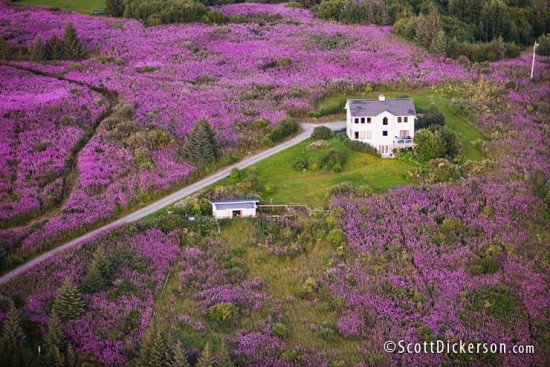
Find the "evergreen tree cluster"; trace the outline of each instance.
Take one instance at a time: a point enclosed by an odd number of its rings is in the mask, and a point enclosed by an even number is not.
[[[154,334],[145,338],[141,346],[138,359],[138,367],[190,367],[190,363],[184,347],[180,340],[165,336],[161,331],[157,330]],[[223,341],[217,353],[213,353],[210,343],[206,343],[199,358],[196,362],[195,367],[233,367],[235,366],[231,359],[230,352]]]
[[[32,62],[40,62],[50,60],[81,60],[87,57],[87,52],[83,46],[72,23],[73,22],[68,22],[65,28],[62,40],[59,39],[55,32],[52,32],[46,42],[44,43],[41,37],[37,35],[32,51],[31,56]]]
[[[219,144],[216,133],[212,126],[206,118],[200,118],[191,131],[184,146],[184,153],[186,158],[195,163],[200,165],[212,162],[218,159],[220,152]]]
[[[34,340],[30,341],[23,327],[22,319],[20,313],[12,303],[0,331],[0,360],[2,366],[25,367],[77,367],[79,364],[79,360],[73,346],[68,342],[62,321],[53,313],[48,321],[46,331],[40,340]],[[37,355],[39,345],[42,351]]]
[[[322,0],[320,4],[311,7],[318,17],[348,23],[371,23],[394,26],[394,32],[415,41],[435,53],[455,58],[462,55],[473,61],[495,60],[507,57],[515,57],[519,55],[518,45],[531,45],[536,38],[550,33],[550,13],[545,0],[518,1],[502,0],[489,0],[485,1],[471,0],[371,0]]]

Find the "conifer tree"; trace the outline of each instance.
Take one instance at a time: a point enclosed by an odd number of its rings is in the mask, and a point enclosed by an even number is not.
[[[62,48],[62,55],[63,59],[70,60],[80,60],[85,58],[87,54],[80,40],[74,27],[72,22],[68,22],[65,28],[63,37]]]
[[[61,45],[62,46],[61,42],[57,36],[54,32],[52,32],[46,42],[45,51],[46,49],[46,59],[49,60],[56,60],[61,59],[62,55]]]
[[[214,361],[212,353],[210,346],[211,345],[207,342],[201,354],[201,357],[199,358],[195,367],[213,367],[214,365]]]
[[[446,40],[445,33],[441,28],[437,33],[432,41],[430,49],[437,54],[441,55],[445,55],[446,53]]]
[[[217,159],[219,155],[219,149],[217,137],[215,132],[208,120],[205,118],[201,118],[195,125],[190,133],[184,148],[184,153],[188,159],[198,164],[211,162]]]
[[[216,359],[216,367],[234,367],[234,364],[231,359],[230,353],[224,341],[222,341],[218,355]]]
[[[98,246],[95,252],[93,259],[96,263],[106,281],[109,280],[112,274],[112,262],[109,258],[103,246]]]
[[[140,350],[138,361],[138,365],[142,367],[163,367],[168,364],[168,360],[169,352],[166,340],[160,331],[156,331],[156,333],[152,336],[146,339],[142,344]]]
[[[55,346],[61,350],[63,349],[66,343],[66,338],[62,323],[58,316],[53,312],[47,324],[47,330],[44,336],[44,341],[47,346]]]
[[[83,291],[89,293],[93,293],[103,289],[106,283],[104,276],[101,271],[97,262],[97,261],[92,260],[88,266],[85,278],[82,284]]]
[[[52,306],[52,313],[55,313],[62,320],[67,320],[81,315],[84,311],[84,303],[78,289],[66,278],[65,282],[60,287]]]
[[[105,11],[109,16],[114,17],[121,17],[124,13],[125,7],[124,0],[106,0],[105,3]]]
[[[18,310],[16,308],[13,303],[12,303],[8,312],[5,320],[2,326],[2,331],[1,333],[2,337],[12,341],[20,343],[24,343],[26,336],[22,328],[21,323],[21,317]]]
[[[46,58],[46,51],[42,38],[38,35],[33,46],[31,57],[32,61],[35,62],[41,62],[45,60]]]
[[[167,358],[169,367],[190,367],[190,365],[182,343],[178,339],[170,349],[169,358]]]

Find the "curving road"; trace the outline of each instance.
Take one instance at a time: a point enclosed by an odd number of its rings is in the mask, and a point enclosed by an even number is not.
[[[258,153],[212,174],[161,199],[140,209],[92,231],[55,248],[23,264],[0,277],[0,284],[3,284],[20,275],[36,265],[56,254],[63,251],[76,246],[120,225],[136,221],[145,217],[164,207],[211,185],[230,174],[230,171],[234,168],[242,169],[250,166],[264,159],[299,143],[310,137],[313,129],[320,124],[301,123],[301,127],[303,131],[298,135],[278,145]],[[346,125],[345,121],[334,122],[321,124],[335,130],[343,129]]]

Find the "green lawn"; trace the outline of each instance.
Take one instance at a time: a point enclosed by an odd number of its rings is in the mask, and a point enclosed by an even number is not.
[[[452,113],[448,106],[451,101],[451,97],[447,95],[424,92],[399,93],[397,92],[383,92],[386,96],[391,98],[400,97],[410,97],[414,99],[415,107],[425,109],[433,103],[445,115],[447,126],[459,134],[464,144],[464,156],[465,160],[481,160],[485,158],[484,154],[471,143],[479,139],[484,140],[488,140],[468,122],[460,117]],[[378,94],[368,94],[364,96],[362,95],[339,97],[330,97],[318,103],[317,110],[321,110],[325,106],[332,105],[339,102],[343,105],[348,98],[375,98]]]
[[[305,149],[313,140],[309,139],[297,145],[264,160],[251,167],[256,171],[260,178],[260,186],[263,190],[262,203],[285,203],[306,204],[315,208],[327,205],[328,201],[326,194],[329,188],[345,181],[349,181],[356,185],[368,185],[377,193],[385,192],[388,188],[410,183],[404,174],[412,167],[411,163],[393,159],[381,159],[362,153],[354,152],[347,147],[336,137],[329,140],[332,144],[330,148],[314,151]],[[293,163],[299,157],[313,157],[320,158],[330,149],[342,151],[348,156],[341,173],[326,172],[321,170],[300,172],[294,170]],[[273,193],[265,193],[265,187],[269,183],[273,188]],[[227,177],[216,185],[222,185],[232,182]]]
[[[76,11],[81,13],[90,14],[90,11],[96,9],[104,9],[105,4],[105,0],[20,0],[19,3],[27,5],[42,5],[52,7],[56,7]]]

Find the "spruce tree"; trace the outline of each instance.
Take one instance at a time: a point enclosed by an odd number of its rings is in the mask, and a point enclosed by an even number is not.
[[[8,312],[5,320],[3,324],[1,333],[2,337],[14,342],[24,343],[26,336],[22,328],[21,323],[21,317],[18,310],[16,308],[13,303],[12,303]]]
[[[106,281],[109,280],[112,274],[112,262],[109,258],[103,246],[98,246],[95,252],[93,259],[96,263]]]
[[[61,59],[62,55],[61,48],[62,45],[61,42],[57,36],[54,32],[52,32],[46,42],[45,51],[46,49],[46,59],[49,60],[56,60]]]
[[[84,303],[78,289],[66,278],[65,282],[60,287],[54,300],[52,307],[52,313],[55,313],[62,320],[67,320],[81,315],[84,311]]]
[[[105,3],[105,11],[109,16],[114,17],[120,17],[124,14],[125,6],[124,0],[106,0]]]
[[[158,331],[152,336],[145,340],[142,344],[138,360],[138,365],[142,367],[162,367],[166,366],[168,361],[167,357],[169,356],[167,343],[164,337],[160,331]]]
[[[199,358],[195,367],[213,367],[214,365],[214,361],[212,353],[210,346],[211,345],[207,342],[201,354],[201,357]]]
[[[193,162],[199,164],[211,162],[217,159],[219,155],[219,149],[217,137],[215,132],[208,120],[205,118],[201,118],[195,125],[190,133],[184,148],[184,152],[187,158]]]
[[[92,260],[88,266],[85,278],[82,284],[82,288],[84,292],[91,293],[97,292],[105,287],[106,282],[103,274],[100,269],[97,261]]]
[[[33,46],[31,57],[32,61],[37,63],[40,62],[44,61],[46,58],[46,51],[42,38],[38,35]]]
[[[62,350],[66,343],[66,338],[62,323],[58,316],[53,312],[47,324],[47,330],[44,336],[44,341],[46,345],[51,347],[54,346]]]
[[[190,365],[182,343],[178,339],[170,349],[169,358],[167,358],[169,367],[190,367]]]
[[[216,367],[233,367],[235,366],[231,359],[230,353],[224,341],[222,341],[218,355],[216,359]]]
[[[442,29],[437,32],[437,33],[432,41],[430,49],[435,53],[444,56],[446,53],[446,40],[445,33]]]
[[[62,48],[62,55],[63,59],[70,60],[80,60],[85,58],[87,54],[80,40],[74,27],[72,22],[68,22],[65,28],[63,37]]]

